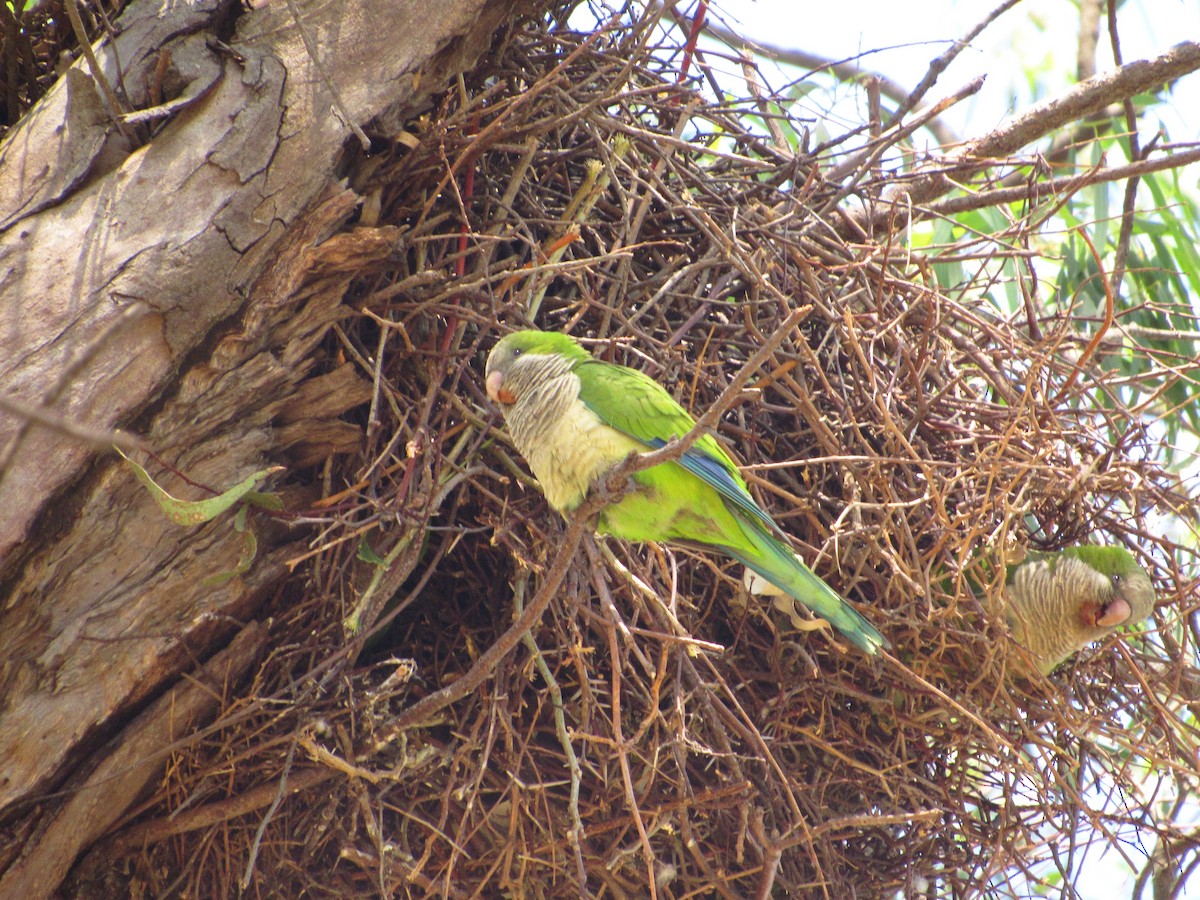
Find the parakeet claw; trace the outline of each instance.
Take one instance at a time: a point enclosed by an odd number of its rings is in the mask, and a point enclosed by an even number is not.
[[[833,630],[828,620],[818,617],[811,619],[804,618],[799,613],[795,599],[782,593],[773,598],[773,606],[778,610],[788,616],[793,627],[800,631],[807,632],[819,630],[823,628]]]
[[[630,492],[636,490],[637,486],[632,477],[618,478],[611,472],[593,482],[589,492],[589,497],[597,499],[605,506],[613,504],[617,502]]]

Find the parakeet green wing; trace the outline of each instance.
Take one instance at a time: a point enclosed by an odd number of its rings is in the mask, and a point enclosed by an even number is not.
[[[653,449],[660,448],[673,439],[688,434],[695,425],[694,419],[658,383],[639,371],[594,360],[587,360],[576,366],[574,371],[580,380],[580,400],[606,424]],[[723,498],[770,530],[783,535],[778,526],[754,501],[734,462],[711,435],[705,433],[680,458],[679,463],[717,491]]]

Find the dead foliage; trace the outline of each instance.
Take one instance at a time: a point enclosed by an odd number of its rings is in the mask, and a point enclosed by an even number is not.
[[[1187,616],[1194,591],[1159,515],[1196,516],[1196,503],[1163,465],[1155,404],[1134,406],[1105,354],[1145,352],[1121,328],[1030,293],[1018,315],[1001,314],[977,284],[938,286],[929,259],[911,251],[902,215],[880,207],[869,233],[846,210],[867,209],[902,176],[866,160],[852,177],[825,179],[839,149],[780,142],[805,130],[764,87],[715,102],[706,73],[680,81],[686,28],[642,16],[587,33],[534,22],[504,35],[490,60],[402,134],[377,135],[376,154],[347,161],[350,183],[366,198],[358,228],[401,227],[393,270],[362,278],[346,301],[362,314],[336,330],[323,352],[358,363],[378,389],[361,413],[362,453],[309,473],[330,499],[305,515],[318,523],[309,557],[276,603],[273,649],[250,684],[232,687],[222,720],[176,752],[160,790],[84,879],[117,872],[147,895],[254,896],[887,896],[897,890],[975,896],[1048,860],[1067,873],[1105,847],[1139,867],[1156,839],[1181,836],[1156,816],[1142,778],[1150,768],[1183,785],[1193,782],[1197,742],[1188,711],[1197,694]],[[891,639],[893,656],[869,660],[826,631],[806,632],[741,589],[741,569],[715,557],[660,547],[596,543],[548,509],[482,392],[482,357],[504,331],[533,324],[586,338],[597,355],[647,371],[699,416],[767,339],[780,344],[722,415],[719,432],[803,557]],[[1160,588],[1153,632],[1091,648],[1048,680],[1017,682],[993,572],[1028,546],[1056,547],[1092,537],[1134,548]],[[985,244],[1030,274],[1031,217]],[[458,682],[472,688],[412,723],[412,704]],[[549,605],[528,635],[507,633],[519,611],[538,601]],[[805,311],[800,326],[776,333],[794,309]]]

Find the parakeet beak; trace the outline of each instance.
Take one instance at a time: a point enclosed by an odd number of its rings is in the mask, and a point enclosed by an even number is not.
[[[506,405],[510,405],[516,402],[516,396],[510,391],[505,390],[503,386],[503,374],[497,370],[487,375],[486,382],[486,389],[488,397],[495,402]]]
[[[1132,610],[1127,601],[1120,597],[1103,606],[1093,603],[1086,603],[1079,610],[1080,623],[1087,628],[1111,628],[1126,623],[1132,616]]]
[[[1114,627],[1122,624],[1132,617],[1132,611],[1130,605],[1123,599],[1118,598],[1109,603],[1101,612],[1102,614],[1096,619],[1096,625],[1100,627]]]

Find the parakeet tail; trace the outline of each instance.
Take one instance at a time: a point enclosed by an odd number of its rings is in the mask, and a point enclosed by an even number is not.
[[[751,556],[739,549],[723,547],[723,551],[825,619],[849,640],[866,653],[874,655],[880,647],[890,647],[889,642],[877,629],[799,560],[792,550],[770,535],[755,529],[755,554]]]

